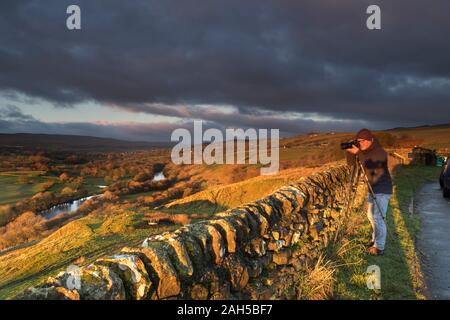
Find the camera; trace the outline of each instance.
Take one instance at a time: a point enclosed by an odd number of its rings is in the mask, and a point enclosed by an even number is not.
[[[342,150],[344,150],[352,148],[354,146],[358,147],[359,149],[360,147],[360,145],[358,141],[356,140],[352,140],[350,141],[341,143],[340,145]]]

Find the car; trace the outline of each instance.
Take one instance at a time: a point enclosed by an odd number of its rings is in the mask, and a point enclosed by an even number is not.
[[[448,156],[445,164],[442,168],[442,169],[439,180],[441,188],[442,188],[444,197],[450,197],[450,160]]]

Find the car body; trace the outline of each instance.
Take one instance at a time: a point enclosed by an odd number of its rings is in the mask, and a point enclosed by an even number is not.
[[[439,180],[441,188],[442,188],[444,197],[450,197],[450,161],[448,156],[445,164],[442,168],[442,169]]]

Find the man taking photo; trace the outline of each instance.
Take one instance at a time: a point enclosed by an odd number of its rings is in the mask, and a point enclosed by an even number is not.
[[[356,162],[356,157],[358,157],[363,166],[369,182],[375,194],[376,200],[369,191],[368,200],[368,206],[367,215],[372,227],[372,237],[367,246],[367,253],[371,255],[378,256],[384,254],[387,233],[386,216],[389,201],[392,195],[392,181],[388,166],[388,156],[385,150],[383,149],[378,140],[368,129],[361,129],[356,136],[357,146],[353,145],[351,148],[347,149],[347,163],[354,166]]]

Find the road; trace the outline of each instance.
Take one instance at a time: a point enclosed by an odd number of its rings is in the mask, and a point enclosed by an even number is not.
[[[415,200],[414,213],[421,215],[422,224],[422,228],[420,237],[418,241],[418,246],[422,254],[423,265],[428,291],[428,295],[430,299],[450,299],[450,199],[443,198],[438,182],[430,184],[424,184]]]

